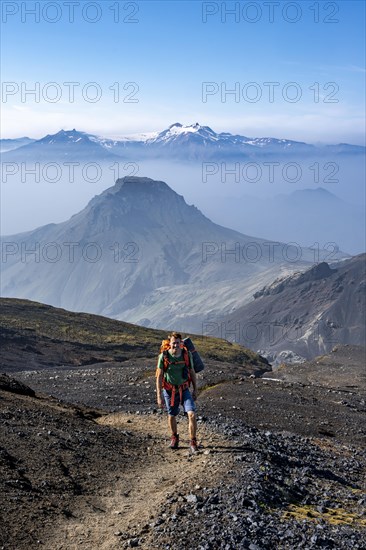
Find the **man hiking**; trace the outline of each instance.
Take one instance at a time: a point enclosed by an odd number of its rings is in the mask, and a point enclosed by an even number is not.
[[[169,349],[161,353],[158,358],[156,386],[157,394],[157,404],[162,409],[162,395],[164,399],[168,414],[168,424],[171,431],[171,438],[170,449],[177,449],[179,446],[179,435],[177,432],[177,424],[176,417],[179,412],[179,405],[182,404],[188,416],[190,443],[190,452],[195,453],[198,451],[196,438],[197,427],[195,401],[197,397],[197,389],[196,374],[193,367],[193,362],[191,353],[186,349],[182,349],[182,337],[178,332],[173,332],[169,337]],[[190,382],[193,386],[193,390],[192,395],[189,389]]]

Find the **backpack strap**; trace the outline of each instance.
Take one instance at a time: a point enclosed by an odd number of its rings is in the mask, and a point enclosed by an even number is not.
[[[188,349],[185,347],[183,347],[182,354],[183,352],[186,367],[189,369],[191,368],[189,353]]]
[[[171,406],[174,406],[175,399],[175,395],[177,390],[179,391],[180,399],[180,403],[182,403],[182,398],[183,390],[189,387],[191,383],[191,379],[190,370],[191,367],[189,353],[186,347],[183,347],[182,352],[184,363],[187,370],[187,380],[183,383],[177,387],[171,384],[166,381],[164,375],[163,382],[163,388],[164,388],[172,392],[171,397]],[[163,350],[163,371],[165,373],[171,363],[173,362],[169,361],[169,357],[168,350]]]
[[[178,390],[180,397],[180,403],[184,402],[183,401],[183,392],[184,390],[189,388],[190,383],[188,380],[182,384],[178,386],[175,386],[165,381],[163,383],[163,388],[169,391],[171,391],[171,396],[170,403],[172,407],[174,406],[176,393]]]
[[[162,352],[163,356],[163,369],[164,373],[165,373],[169,366],[173,362],[169,361],[169,357],[168,350],[165,350]],[[188,349],[184,347],[182,350],[182,354],[185,365],[187,367],[188,371],[191,367]]]

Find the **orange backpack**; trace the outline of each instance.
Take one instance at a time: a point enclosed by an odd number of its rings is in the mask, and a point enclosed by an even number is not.
[[[170,340],[168,339],[163,339],[161,345],[160,349],[160,353],[162,353],[170,348]]]

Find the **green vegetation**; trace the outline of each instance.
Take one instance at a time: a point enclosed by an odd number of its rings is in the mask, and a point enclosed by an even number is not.
[[[43,341],[56,341],[87,349],[90,345],[94,350],[98,349],[107,353],[109,359],[122,355],[126,359],[134,357],[156,357],[162,339],[166,338],[166,331],[141,327],[133,324],[111,319],[97,315],[84,313],[76,313],[32,301],[10,298],[0,298],[0,329],[3,334],[8,330],[20,337],[31,337]],[[229,362],[239,365],[251,364],[258,365],[263,365],[263,360],[254,352],[237,344],[222,339],[191,334],[185,336],[191,336],[196,346],[203,358]]]
[[[282,518],[287,519],[290,517],[297,519],[299,521],[317,521],[321,520],[332,525],[345,525],[343,524],[366,526],[366,518],[341,508],[332,509],[327,507],[323,513],[319,512],[314,506],[306,505],[300,506],[291,504],[284,513]]]

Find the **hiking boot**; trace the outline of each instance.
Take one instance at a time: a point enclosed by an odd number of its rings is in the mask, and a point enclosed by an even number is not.
[[[179,434],[173,434],[171,438],[170,447],[172,449],[178,449],[179,445]]]
[[[196,438],[194,438],[190,440],[190,450],[192,454],[197,453],[198,451],[197,441]]]

